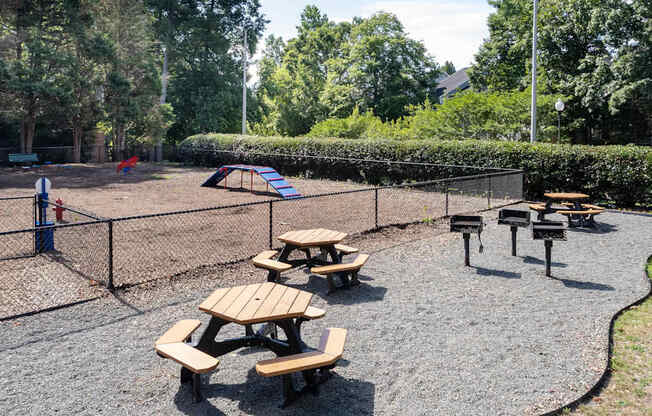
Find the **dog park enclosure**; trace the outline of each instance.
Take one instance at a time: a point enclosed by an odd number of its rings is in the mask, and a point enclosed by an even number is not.
[[[434,175],[431,180],[392,185],[372,186],[352,182],[330,183],[325,187],[321,181],[291,178],[304,197],[289,200],[200,187],[200,181],[190,192],[208,192],[246,202],[201,207],[206,201],[188,200],[190,193],[183,195],[183,203],[191,209],[133,215],[111,216],[111,212],[101,212],[93,206],[80,208],[67,224],[53,226],[55,251],[35,255],[34,196],[17,199],[0,199],[0,260],[0,271],[6,287],[0,300],[0,315],[4,317],[77,301],[82,293],[86,293],[89,283],[109,287],[123,287],[163,278],[182,278],[185,274],[212,266],[242,261],[265,249],[277,247],[276,236],[293,229],[327,227],[351,234],[368,232],[390,226],[432,222],[438,219],[455,214],[469,213],[512,203],[522,199],[523,172],[519,171],[470,167],[456,167],[377,161],[363,161],[372,169],[397,169],[404,165],[419,172],[456,172],[459,176]],[[46,282],[54,288],[41,300],[35,297],[34,303],[25,302],[24,291],[31,292]],[[119,195],[129,195],[127,200],[117,196],[115,204],[121,206],[121,214],[128,210],[131,199],[152,197],[142,192],[127,194],[122,187]],[[157,195],[158,200],[174,199],[174,194]],[[232,162],[235,155],[225,155],[225,163]],[[165,186],[166,179],[156,179],[157,186]],[[243,162],[259,163],[256,159]],[[102,185],[111,186],[108,179]]]

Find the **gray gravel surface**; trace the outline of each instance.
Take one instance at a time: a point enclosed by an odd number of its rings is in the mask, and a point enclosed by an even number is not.
[[[286,284],[314,292],[312,305],[327,309],[325,318],[304,324],[304,338],[309,345],[316,345],[322,328],[333,326],[349,328],[346,348],[335,377],[324,384],[319,397],[305,396],[287,410],[279,410],[281,380],[259,377],[254,369],[255,362],[274,355],[261,349],[245,349],[223,356],[217,371],[204,378],[204,403],[191,404],[189,386],[179,386],[179,366],[155,356],[153,341],[180,318],[200,318],[205,324],[209,317],[197,311],[197,306],[215,287],[190,291],[160,291],[161,296],[138,297],[126,294],[52,312],[0,323],[3,335],[0,339],[0,414],[114,414],[269,415],[273,414],[410,415],[514,415],[543,413],[581,396],[599,379],[606,366],[609,321],[618,310],[647,294],[650,286],[644,275],[644,265],[652,247],[652,217],[607,212],[599,216],[600,229],[593,231],[569,230],[568,242],[555,242],[553,249],[553,279],[544,276],[544,243],[532,241],[528,229],[518,232],[519,257],[510,257],[509,227],[495,225],[496,212],[486,212],[487,230],[483,234],[485,253],[477,253],[477,238],[472,239],[472,267],[464,268],[462,237],[447,233],[374,252],[362,272],[362,286],[326,297],[326,281],[298,270],[289,274]],[[239,336],[244,330],[234,325],[224,329],[220,336]]]

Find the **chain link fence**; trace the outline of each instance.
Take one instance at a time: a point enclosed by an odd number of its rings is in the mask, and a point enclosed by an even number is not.
[[[451,215],[475,212],[523,200],[523,175],[521,171],[492,172],[420,182],[383,186],[283,200],[271,200],[235,205],[120,218],[103,218],[89,211],[46,201],[41,202],[47,209],[64,208],[77,217],[66,216],[72,222],[44,227],[34,227],[34,221],[40,219],[34,197],[0,199],[0,229],[15,228],[0,232],[0,259],[33,256],[32,262],[0,261],[0,318],[88,298],[99,285],[110,288],[124,287],[183,274],[191,274],[206,267],[246,260],[264,249],[281,247],[276,237],[290,230],[313,228],[328,228],[352,234],[376,230],[383,227],[416,223],[429,223]],[[34,298],[31,293],[40,278],[48,295]],[[34,301],[21,302],[26,296]]]

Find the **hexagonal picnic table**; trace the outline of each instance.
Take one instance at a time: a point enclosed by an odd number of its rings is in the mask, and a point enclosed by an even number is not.
[[[341,259],[335,246],[345,238],[347,234],[342,232],[320,228],[316,229],[300,230],[287,232],[278,237],[279,240],[286,243],[277,261],[291,264],[294,266],[304,264],[309,264],[314,262],[325,263],[325,257],[320,259],[311,257],[310,252],[310,248],[319,248],[322,253],[327,253],[331,258],[333,264],[341,263]],[[292,251],[299,249],[306,254],[306,259],[287,260]]]

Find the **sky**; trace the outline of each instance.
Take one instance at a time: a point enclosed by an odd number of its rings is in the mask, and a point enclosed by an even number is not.
[[[484,38],[488,37],[487,17],[493,10],[485,0],[396,0],[392,1],[348,0],[314,0],[310,1],[292,0],[261,0],[262,10],[269,22],[263,39],[269,34],[280,35],[285,41],[297,35],[296,28],[305,5],[314,4],[334,22],[351,21],[354,16],[367,17],[380,10],[395,13],[402,23],[409,37],[422,41],[431,55],[442,65],[448,59],[459,69],[468,66],[473,62],[473,58]],[[265,44],[262,39],[258,48],[259,52]],[[256,79],[255,67],[252,74]],[[255,58],[260,57],[260,51]]]

